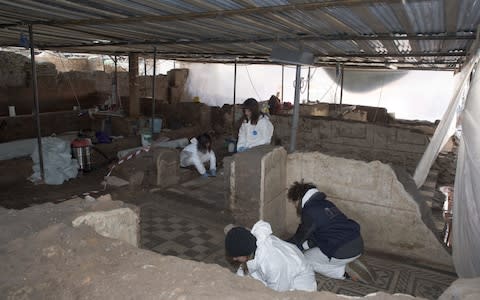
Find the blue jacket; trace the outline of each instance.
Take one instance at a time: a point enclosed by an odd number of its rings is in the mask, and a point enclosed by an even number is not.
[[[317,192],[310,197],[304,205],[302,209],[301,222],[294,236],[289,241],[296,244],[302,251],[306,250],[303,243],[308,242],[308,248],[317,247],[329,258],[334,257],[335,252],[344,244],[353,240],[360,236],[360,228],[359,224],[352,220],[347,218],[334,204],[326,199],[326,195],[321,192]]]

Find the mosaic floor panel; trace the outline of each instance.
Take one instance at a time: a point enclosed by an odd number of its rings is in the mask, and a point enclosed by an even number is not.
[[[209,263],[215,263],[228,268],[229,266],[224,257],[223,241],[224,237],[223,228],[226,224],[221,224],[211,217],[205,218],[191,213],[187,210],[173,211],[165,208],[158,204],[149,204],[141,207],[141,225],[142,247],[162,254],[176,256],[187,259]],[[365,255],[361,259],[376,276],[376,281],[371,285],[345,280],[336,280],[317,275],[318,289],[353,296],[360,296],[379,291],[384,291],[390,293],[404,293],[435,300],[456,278],[454,274],[419,267],[369,255]]]

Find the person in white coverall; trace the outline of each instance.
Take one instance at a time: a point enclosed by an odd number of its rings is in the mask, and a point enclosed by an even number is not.
[[[239,130],[237,146],[237,152],[243,152],[251,148],[262,145],[270,144],[274,128],[268,117],[260,111],[258,102],[252,98],[248,98],[243,104],[244,120]]]
[[[195,166],[199,174],[204,177],[216,176],[216,157],[214,152],[211,148],[212,143],[211,138],[208,134],[203,134],[195,138],[191,139],[191,143],[182,150],[180,154],[180,166],[182,167]],[[209,162],[210,166],[208,172],[204,165],[204,164]]]
[[[272,230],[269,223],[259,220],[250,231],[242,227],[235,227],[229,230],[226,236],[225,241],[226,254],[241,265],[237,272],[238,275],[243,276],[248,275],[260,281],[268,287],[277,291],[290,291],[294,290],[313,291],[317,291],[317,285],[313,269],[307,262],[303,254],[296,246],[282,240],[272,235]]]

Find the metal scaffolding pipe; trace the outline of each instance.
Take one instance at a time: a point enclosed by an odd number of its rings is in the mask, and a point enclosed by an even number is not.
[[[308,67],[307,88],[307,103],[309,102],[310,98],[309,96],[310,92],[310,81],[311,67]]]
[[[118,110],[121,106],[122,108],[121,101],[121,100],[118,93],[118,77],[117,68],[118,62],[117,64],[118,58],[116,54],[114,57],[114,74],[113,83],[114,87],[112,93],[113,94],[112,97],[114,102],[117,106]]]
[[[341,64],[340,72],[341,76],[341,82],[340,99],[340,112],[342,108],[343,95],[344,79],[344,66],[345,65]]]
[[[282,88],[281,93],[281,99],[283,103],[284,101],[284,65],[282,65],[282,75],[281,90]]]
[[[232,136],[235,132],[234,133],[235,128],[235,124],[236,104],[236,90],[237,72],[237,59],[235,59],[234,68],[234,77],[233,96],[233,101],[232,120]]]
[[[40,115],[38,94],[37,77],[35,59],[34,45],[33,32],[33,26],[28,24],[29,34],[29,40],[31,57],[32,73],[32,81],[34,104],[34,111],[36,120],[37,134],[37,138],[39,158],[41,178],[42,182],[45,180],[45,176],[43,156],[42,147],[41,132]]]
[[[297,131],[299,119],[299,104],[300,100],[301,80],[301,66],[297,64],[296,69],[295,91],[294,103],[293,118],[292,122],[291,135],[289,151],[291,153],[295,151],[296,149],[296,141]]]
[[[153,68],[152,87],[152,116],[151,125],[152,133],[152,137],[153,139],[154,129],[154,125],[156,102],[155,96],[156,90],[156,59],[157,51],[156,47],[154,47],[153,58]]]
[[[143,60],[144,64],[144,74],[142,75],[147,76],[147,60],[144,56]]]

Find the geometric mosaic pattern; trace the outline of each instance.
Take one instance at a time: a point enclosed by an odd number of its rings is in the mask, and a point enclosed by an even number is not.
[[[379,291],[387,292],[391,294],[398,293],[408,294],[429,299],[437,299],[452,282],[457,279],[456,275],[447,272],[422,268],[403,263],[399,263],[388,259],[379,258],[366,254],[359,259],[368,266],[369,270],[375,275],[376,279],[374,283],[369,285],[358,282],[346,280],[337,280],[325,277],[317,274],[318,289],[351,296],[363,296],[367,294]]]
[[[224,236],[223,229],[226,224],[221,217],[216,218],[224,204],[221,177],[211,181],[201,181],[197,180],[170,188],[158,195],[159,199],[140,206],[141,212],[141,247],[159,253],[207,263],[215,263],[234,271],[227,262],[224,255]],[[365,284],[348,280],[338,280],[327,278],[317,274],[318,289],[351,296],[361,296],[380,291],[391,293],[402,293],[436,300],[452,282],[457,279],[455,274],[421,267],[387,258],[381,258],[368,253],[359,258],[377,278],[373,284]],[[194,206],[210,211],[208,216],[194,211]],[[182,203],[186,209],[171,208],[168,203]]]
[[[224,257],[224,236],[222,224],[217,227],[210,224],[204,224],[200,221],[185,217],[179,214],[157,209],[157,205],[148,207],[142,207],[141,212],[141,247],[165,255],[176,256],[181,258],[210,263],[216,263],[228,268],[229,266]]]
[[[224,241],[223,224],[212,224],[211,220],[199,220],[197,216],[195,218],[188,216],[188,212],[173,212],[162,209],[157,205],[149,205],[141,208],[141,242],[143,248],[159,253],[207,263],[215,263],[227,268],[231,269],[224,256]],[[361,260],[376,277],[376,281],[369,285],[348,280],[337,280],[325,277],[317,274],[318,289],[351,296],[362,296],[379,291],[391,293],[403,293],[436,300],[443,292],[456,278],[454,274],[417,267],[411,265],[369,255],[364,255]]]

